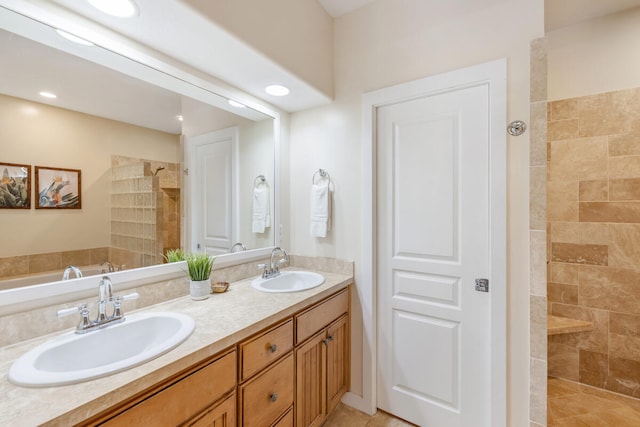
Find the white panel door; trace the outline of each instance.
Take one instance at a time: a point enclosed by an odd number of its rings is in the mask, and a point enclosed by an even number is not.
[[[377,378],[378,407],[421,426],[436,427],[490,427],[491,403],[490,294],[475,291],[475,279],[489,277],[489,85],[481,85],[445,90],[433,95],[380,107],[377,111],[377,211],[378,355]]]
[[[199,136],[190,141],[191,147],[192,201],[192,212],[194,236],[193,246],[195,250],[205,252],[212,255],[227,253],[235,240],[235,230],[236,226],[234,194],[235,184],[235,155],[237,132],[236,128],[231,128]]]

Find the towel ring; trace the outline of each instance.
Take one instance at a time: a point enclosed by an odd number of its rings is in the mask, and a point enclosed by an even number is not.
[[[266,186],[266,179],[264,175],[263,174],[259,174],[254,180],[254,187],[256,187],[261,184],[265,184]]]
[[[329,180],[330,182],[331,180],[330,174],[327,171],[323,169],[319,169],[319,170],[315,172],[312,178],[312,184],[316,185],[316,176],[319,175],[320,175],[320,179],[324,178]]]

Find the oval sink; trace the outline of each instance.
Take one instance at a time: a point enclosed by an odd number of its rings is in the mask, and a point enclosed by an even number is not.
[[[324,277],[318,273],[303,271],[283,271],[276,277],[265,279],[258,277],[252,281],[252,285],[254,288],[264,292],[272,292],[276,293],[304,291],[318,286],[324,283]]]
[[[105,376],[134,367],[170,351],[187,339],[194,329],[195,324],[192,318],[184,314],[165,312],[132,314],[122,323],[84,334],[77,334],[73,331],[63,334],[44,343],[27,352],[13,363],[9,371],[9,380],[16,385],[31,387],[57,386],[76,383]]]

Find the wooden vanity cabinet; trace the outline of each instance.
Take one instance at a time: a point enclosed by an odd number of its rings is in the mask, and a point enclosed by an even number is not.
[[[221,355],[202,367],[198,366],[171,382],[151,389],[136,398],[123,403],[118,409],[112,410],[94,423],[87,423],[82,425],[98,425],[108,427],[152,426],[202,426],[231,427],[236,425],[235,406],[236,368],[236,349]]]
[[[349,301],[348,288],[295,316],[297,340],[301,343],[296,348],[296,395],[295,410],[296,426],[301,427],[321,425],[329,412],[333,410],[349,387],[349,330],[348,313]]]
[[[292,411],[294,399],[294,378],[293,333],[293,320],[290,318],[239,344],[239,373],[238,400],[238,425],[248,427],[287,426],[287,414]]]

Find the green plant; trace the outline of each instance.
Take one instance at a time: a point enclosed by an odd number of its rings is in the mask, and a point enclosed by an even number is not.
[[[175,248],[177,249],[172,249],[168,250],[164,256],[167,262],[171,263],[173,262],[177,262],[184,261],[185,259],[185,255],[184,251],[180,248]]]
[[[193,281],[200,281],[209,279],[213,266],[215,260],[215,256],[210,256],[204,253],[191,253],[185,256],[185,259],[187,263],[189,277]]]

